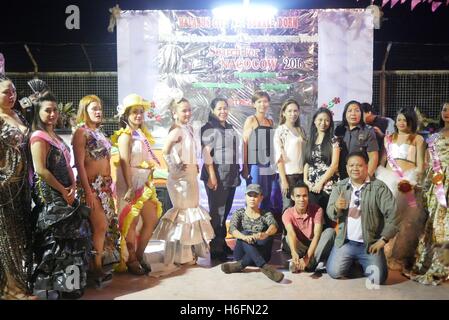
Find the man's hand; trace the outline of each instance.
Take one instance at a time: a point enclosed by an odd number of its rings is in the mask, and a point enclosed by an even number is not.
[[[299,269],[300,271],[304,271],[307,265],[308,260],[307,262],[304,256],[303,259],[302,257],[299,261]]]
[[[384,137],[384,134],[379,127],[374,126],[373,128],[377,136],[382,137]]]
[[[378,254],[380,251],[385,245],[386,244],[384,240],[380,239],[377,242],[370,246],[368,252],[371,254]]]
[[[260,232],[258,235],[258,240],[263,240],[268,238],[270,236],[265,232]]]
[[[338,213],[344,210],[348,207],[348,203],[345,198],[344,195],[344,191],[341,191],[340,194],[335,203],[335,207]]]
[[[242,240],[250,244],[254,243],[256,240],[256,239],[255,235],[245,235]]]

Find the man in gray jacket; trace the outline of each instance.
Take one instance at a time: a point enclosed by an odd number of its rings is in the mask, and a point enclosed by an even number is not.
[[[354,261],[358,261],[363,269],[364,275],[376,284],[384,283],[388,275],[388,269],[383,248],[388,241],[395,236],[398,230],[396,218],[396,201],[390,190],[382,181],[369,177],[368,172],[368,158],[366,154],[361,152],[353,152],[348,155],[346,167],[349,177],[337,183],[333,188],[327,208],[327,215],[334,221],[338,222],[338,228],[336,240],[327,263],[327,271],[330,276],[335,279],[347,276]]]

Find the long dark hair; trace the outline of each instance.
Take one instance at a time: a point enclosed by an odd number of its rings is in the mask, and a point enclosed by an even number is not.
[[[414,138],[415,138],[418,126],[418,121],[416,112],[411,108],[404,107],[397,111],[396,121],[397,117],[401,114],[405,117],[407,125],[411,129],[411,133],[408,138],[409,143],[413,142]],[[395,122],[395,132],[393,135],[393,141],[396,141],[398,137],[398,129]]]
[[[213,111],[218,103],[220,102],[224,102],[229,109],[229,105],[227,99],[223,97],[216,97],[211,101],[210,106],[211,111],[209,114],[208,121],[210,121],[213,119],[217,120],[216,119],[215,114],[214,116]]]
[[[351,100],[345,105],[343,113],[343,119],[342,121],[344,125],[348,127],[349,125],[346,118],[346,114],[349,107],[349,106],[354,104],[357,105],[361,113],[361,117],[360,122],[359,124],[363,127],[365,127],[364,117],[364,113],[363,109],[361,105],[358,101],[354,100]]]
[[[350,105],[354,104],[358,106],[361,113],[361,119],[359,124],[363,129],[365,126],[364,117],[364,113],[363,109],[361,105],[358,101],[354,100],[352,100],[345,104],[342,116],[342,121],[335,129],[335,135],[339,137],[345,136],[346,128],[350,128],[346,118],[346,114],[348,109]]]
[[[55,97],[51,92],[46,92],[43,96],[39,97],[37,101],[36,102],[36,106],[32,125],[32,129],[33,131],[37,130],[41,130],[47,132],[47,130],[46,126],[42,121],[39,115],[40,109],[42,108],[43,102],[48,102],[46,101],[57,103],[57,101]]]
[[[306,163],[310,165],[314,163],[314,159],[312,159],[312,151],[318,136],[318,131],[314,122],[315,122],[317,116],[323,113],[327,114],[330,120],[330,124],[328,129],[326,131],[323,140],[321,144],[321,155],[324,162],[328,165],[330,165],[332,161],[332,153],[333,149],[332,144],[332,139],[334,135],[334,125],[333,116],[329,109],[322,107],[317,110],[313,116],[310,129],[310,135],[306,145]]]

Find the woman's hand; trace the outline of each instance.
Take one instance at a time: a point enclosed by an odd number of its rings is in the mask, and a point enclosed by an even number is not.
[[[88,190],[86,190],[85,193],[85,201],[87,206],[93,210],[94,210],[95,204],[95,200],[94,202],[95,196],[92,191]]]
[[[289,189],[289,185],[287,179],[281,178],[281,191],[283,196],[286,197],[288,193]]]
[[[124,196],[124,200],[128,202],[129,204],[133,198],[134,200],[134,192],[133,188],[128,188],[128,189]]]
[[[317,194],[321,192],[323,188],[324,184],[321,182],[318,183],[313,186],[312,186],[311,190],[312,192]]]
[[[217,178],[214,176],[209,176],[207,183],[207,187],[212,190],[217,190],[218,185]]]
[[[176,165],[178,171],[185,171],[187,167],[187,165],[182,162],[178,164],[177,163],[177,167]]]
[[[310,181],[306,180],[304,180],[304,182],[308,187],[311,192],[312,190],[312,189],[314,186]]]
[[[71,188],[73,187],[67,187],[69,188],[65,188],[63,193],[62,194],[62,195],[64,199],[67,203],[67,204],[71,206],[73,203],[75,199],[75,189]]]
[[[241,174],[244,179],[248,179],[249,177],[249,170],[248,165],[243,165],[243,167],[242,174]]]

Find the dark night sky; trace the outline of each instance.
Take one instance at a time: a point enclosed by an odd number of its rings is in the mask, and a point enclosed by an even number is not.
[[[8,5],[8,11],[2,10],[2,25],[9,27],[0,29],[0,42],[66,42],[82,42],[86,43],[105,42],[115,42],[115,34],[108,33],[106,29],[109,17],[108,9],[116,4],[116,0],[42,0],[40,1],[11,1]],[[431,12],[429,3],[419,4],[411,13],[409,1],[403,5],[398,4],[392,9],[384,8],[385,16],[388,20],[384,21],[382,29],[375,32],[375,41],[413,42],[424,43],[449,43],[449,7],[442,6],[435,13]],[[126,1],[118,1],[122,9],[209,9],[225,2],[214,0],[210,1],[200,0],[191,1],[179,0],[130,0]],[[339,8],[365,7],[369,4],[370,0],[333,0],[294,0],[258,1],[254,0],[250,3],[274,3],[279,8]],[[81,14],[81,30],[65,30],[65,8],[70,4],[74,4],[79,6]],[[232,0],[227,2],[239,3],[240,1]]]
[[[221,4],[230,3],[240,4],[241,1],[231,0],[226,2],[215,0],[129,0],[125,1],[107,0],[58,0],[16,1],[8,3],[8,9],[2,11],[0,34],[0,52],[7,51],[5,47],[15,43],[20,47],[24,43],[87,43],[91,44],[116,43],[116,33],[110,33],[106,30],[109,20],[109,8],[114,6],[118,2],[122,9],[176,9],[180,10],[195,9],[211,9]],[[375,69],[379,69],[380,64],[387,42],[392,41],[396,43],[407,43],[409,44],[396,46],[402,50],[397,56],[402,56],[403,61],[412,60],[411,67],[417,68],[440,69],[449,69],[449,6],[442,6],[433,14],[428,3],[423,3],[417,6],[414,11],[410,11],[410,0],[404,5],[397,4],[393,9],[383,8],[385,20],[380,30],[375,30],[374,41]],[[326,8],[364,8],[370,4],[371,0],[286,0],[260,1],[252,0],[251,3],[266,3],[275,4],[279,9]],[[81,21],[81,30],[66,30],[65,25],[66,16],[65,9],[70,4],[78,5],[80,9]],[[410,43],[447,44],[440,53],[433,53],[439,49],[429,46],[420,46],[423,52],[411,47]],[[427,61],[440,61],[437,66],[427,66],[424,61],[423,66],[416,66],[415,60],[425,55]],[[401,65],[392,68],[408,68]],[[435,58],[429,57],[437,54],[441,55]],[[376,0],[377,5],[382,1]],[[415,56],[409,57],[410,53]]]

